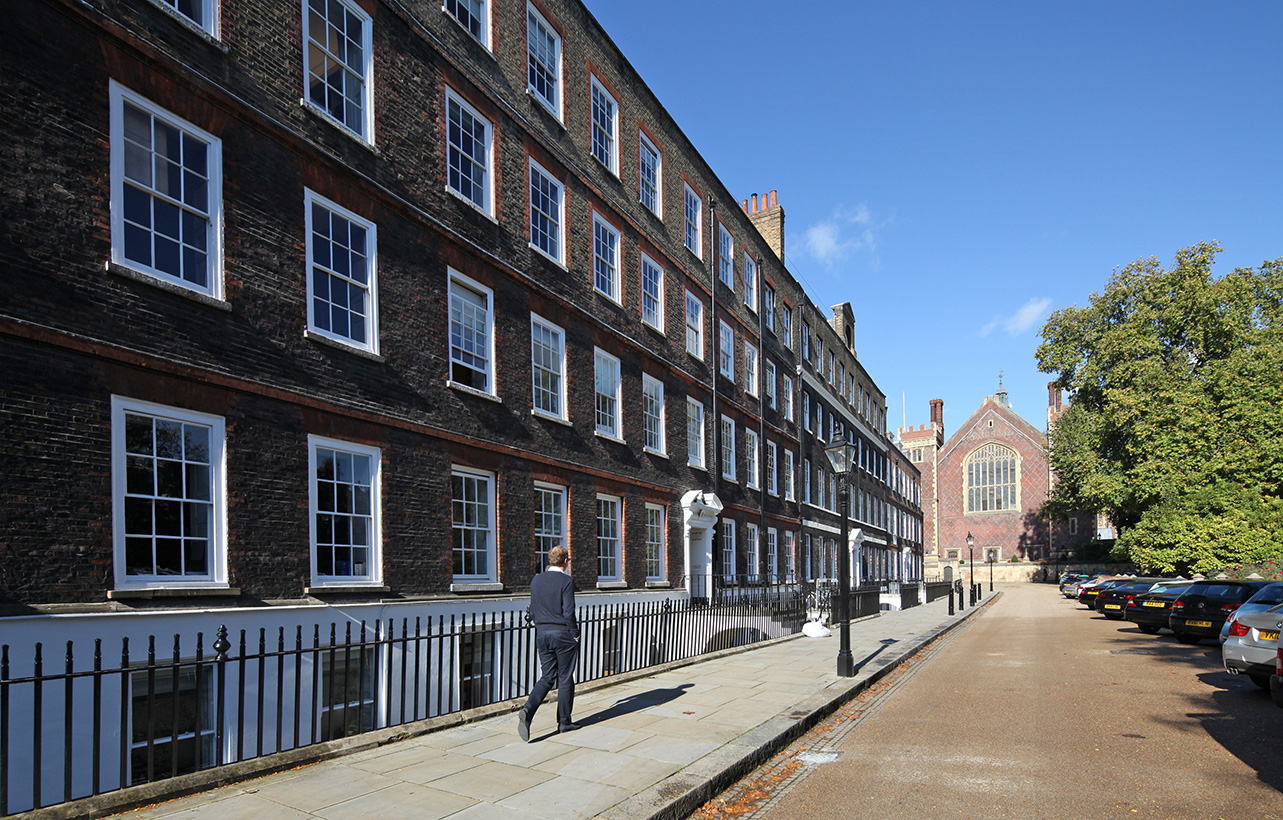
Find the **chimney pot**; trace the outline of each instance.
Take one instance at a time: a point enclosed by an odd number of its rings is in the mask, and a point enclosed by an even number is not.
[[[753,193],[751,199],[751,213],[756,213],[758,209],[758,193]]]
[[[770,192],[770,207],[777,207],[777,192],[774,188]]]

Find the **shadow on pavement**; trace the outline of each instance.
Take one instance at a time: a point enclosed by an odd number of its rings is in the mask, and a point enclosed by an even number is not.
[[[617,701],[608,708],[582,719],[584,725],[595,724],[628,714],[667,703],[679,697],[694,684],[687,683],[673,688],[651,690],[635,694]]]

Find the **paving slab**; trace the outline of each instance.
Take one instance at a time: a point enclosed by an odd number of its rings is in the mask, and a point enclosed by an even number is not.
[[[576,697],[576,717],[584,728],[561,735],[555,732],[555,705],[537,714],[528,744],[517,738],[515,712],[507,713],[118,815],[118,820],[345,820],[350,817],[415,818],[422,820],[563,820],[598,817],[608,820],[652,820],[686,816],[938,636],[980,611],[974,608],[949,616],[944,600],[898,612],[887,612],[851,623],[850,630],[856,677],[836,676],[837,633],[827,638],[796,637],[774,641],[614,684],[599,681]]]

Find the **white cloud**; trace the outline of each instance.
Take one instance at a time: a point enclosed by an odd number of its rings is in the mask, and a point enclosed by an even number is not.
[[[876,257],[877,245],[877,231],[889,224],[889,220],[878,223],[866,204],[862,203],[856,207],[838,206],[831,217],[809,227],[803,232],[803,245],[809,255],[828,267],[845,261],[857,252],[864,251]]]
[[[1002,318],[995,318],[980,328],[978,335],[983,338],[987,336],[1000,326],[1009,336],[1013,337],[1023,334],[1035,326],[1046,316],[1051,305],[1051,298],[1032,298],[1008,317]]]

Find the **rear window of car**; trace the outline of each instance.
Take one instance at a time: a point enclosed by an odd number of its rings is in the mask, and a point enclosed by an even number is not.
[[[1278,604],[1283,603],[1283,583],[1266,585],[1255,593],[1248,601],[1252,603],[1269,604]]]
[[[1188,592],[1193,595],[1200,595],[1217,598],[1226,598],[1237,597],[1242,594],[1243,586],[1236,584],[1206,583],[1196,583],[1189,588]]]

